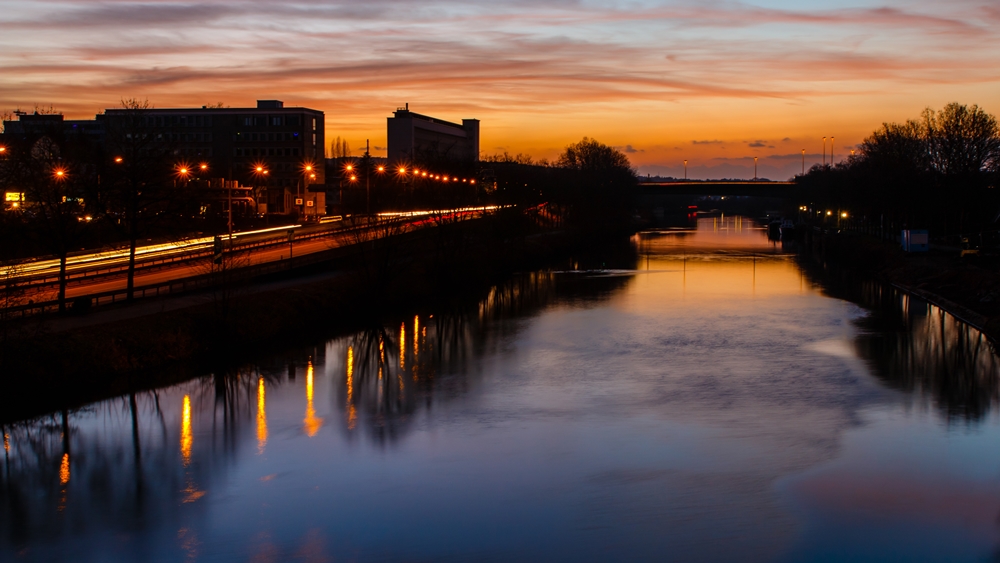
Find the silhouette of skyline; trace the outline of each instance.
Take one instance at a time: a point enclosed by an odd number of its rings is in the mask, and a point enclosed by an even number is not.
[[[86,118],[127,98],[146,98],[157,107],[198,107],[219,102],[238,108],[269,97],[325,111],[330,140],[340,135],[357,148],[370,138],[374,147],[385,147],[385,118],[406,102],[420,112],[454,119],[475,118],[483,121],[481,153],[524,153],[551,160],[569,143],[586,135],[623,149],[641,174],[682,177],[685,158],[690,178],[748,177],[758,156],[759,176],[784,180],[801,170],[801,150],[806,149],[806,166],[823,161],[823,137],[836,136],[834,155],[838,161],[883,121],[899,121],[948,102],[979,103],[992,114],[998,82],[1000,10],[991,0],[928,1],[861,0],[846,8],[816,1],[794,3],[782,0],[710,4],[680,1],[608,2],[506,0],[476,5],[440,0],[416,4],[390,0],[356,3],[307,0],[279,3],[257,1],[180,3],[164,0],[117,3],[77,0],[34,2],[14,0],[5,4],[4,36],[0,39],[0,111],[51,106],[72,118]]]

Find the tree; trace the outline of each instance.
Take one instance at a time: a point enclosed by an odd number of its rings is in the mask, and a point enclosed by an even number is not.
[[[149,114],[150,106],[148,100],[122,99],[121,109],[105,116],[107,144],[113,164],[110,169],[112,182],[109,190],[101,195],[106,205],[106,211],[123,232],[129,242],[129,258],[127,278],[127,300],[133,300],[135,268],[135,257],[137,242],[143,229],[157,216],[160,207],[177,194],[171,192],[178,182],[173,177],[172,163],[166,143],[153,129]]]
[[[989,171],[995,171],[1000,163],[1000,131],[995,117],[987,113],[976,105],[970,107],[956,103],[950,103],[936,113],[929,108],[925,109],[922,118],[922,123],[927,141],[930,161],[935,170],[943,174],[967,176]]]
[[[636,174],[625,153],[595,140],[584,137],[580,142],[567,146],[554,165],[576,172],[572,184],[558,189],[557,202],[569,206],[570,219],[586,231],[603,231],[619,229],[629,224],[637,182]]]
[[[338,136],[332,144],[331,147],[331,158],[346,158],[351,156],[351,150],[347,140]]]

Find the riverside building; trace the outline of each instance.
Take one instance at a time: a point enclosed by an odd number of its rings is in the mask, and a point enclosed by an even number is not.
[[[479,160],[479,136],[480,122],[476,119],[463,119],[461,124],[451,122],[409,111],[407,103],[406,107],[397,109],[391,117],[387,118],[387,159],[391,165],[421,164],[432,165],[443,162],[456,162],[473,163]]]

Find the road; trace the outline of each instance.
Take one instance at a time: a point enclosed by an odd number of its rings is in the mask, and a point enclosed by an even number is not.
[[[464,208],[460,209],[428,212],[383,213],[377,225],[367,228],[344,224],[320,225],[305,227],[298,225],[234,234],[234,267],[246,267],[281,261],[316,253],[378,237],[395,235],[437,225],[442,221],[465,220],[480,217],[495,208]],[[136,288],[195,278],[213,272],[212,237],[147,246],[137,250],[137,268],[133,283]],[[120,250],[72,257],[72,275],[66,293],[68,303],[74,298],[126,291],[128,250]],[[20,301],[38,304],[55,302],[58,297],[58,285],[51,276],[53,267],[58,274],[58,261],[31,262],[32,269],[21,274],[28,276],[47,276],[41,285],[25,289]],[[294,240],[288,243],[287,230],[295,230]],[[224,241],[223,246],[228,247],[229,241]]]

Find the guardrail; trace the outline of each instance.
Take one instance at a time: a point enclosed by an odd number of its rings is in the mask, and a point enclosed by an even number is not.
[[[267,275],[307,266],[335,258],[337,253],[348,253],[354,245],[346,245],[308,253],[297,257],[244,266],[228,271],[235,276],[228,281],[240,282]],[[220,271],[180,279],[133,287],[133,300],[192,291],[220,284]],[[67,308],[74,310],[78,303],[87,302],[86,308],[104,306],[123,302],[128,299],[127,287],[66,299]],[[294,238],[296,242],[321,239],[357,233],[374,228],[383,228],[408,223],[405,219],[380,222],[376,225],[362,224],[338,229],[318,231]],[[60,300],[28,301],[28,303],[5,308],[2,314],[8,317],[21,318],[40,314],[58,312]],[[240,253],[262,248],[289,244],[286,235],[280,238],[271,238],[234,245],[229,252]],[[212,256],[212,249],[207,249],[196,256],[186,255],[183,259],[177,258],[172,262],[191,261]],[[355,243],[368,242],[359,240]]]
[[[135,272],[148,272],[185,262],[199,260],[212,255],[213,251],[211,243],[203,243],[189,250],[168,256],[162,256],[144,259],[138,257]],[[125,262],[76,272],[67,272],[67,285],[69,286],[104,278],[124,275],[128,269],[127,259]],[[48,273],[35,276],[27,276],[20,278],[23,282],[18,284],[19,289],[25,290],[57,285],[59,281],[59,275]],[[284,232],[265,239],[233,244],[232,250],[239,251],[287,244],[287,238]],[[325,230],[296,236],[295,241],[312,240],[322,238],[330,238],[356,230],[367,228],[364,224]]]

